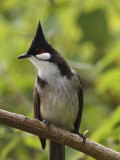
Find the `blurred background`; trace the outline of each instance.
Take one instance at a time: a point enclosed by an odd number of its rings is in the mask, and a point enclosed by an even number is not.
[[[84,92],[84,108],[82,121],[80,129],[82,133],[88,130],[87,137],[94,141],[120,152],[120,0],[102,0],[100,1],[92,0],[31,0],[27,1],[19,0],[1,0],[0,3],[0,109],[2,109],[22,114],[33,118],[33,89],[37,71],[33,65],[27,60],[18,60],[17,57],[28,50],[33,39],[37,28],[38,22],[40,19],[47,41],[66,58],[68,62],[74,69],[78,71],[81,76]],[[41,148],[40,142],[37,137],[32,135],[0,124],[0,160],[47,160],[48,154],[48,147],[44,152]],[[81,153],[67,147],[66,148],[66,160],[91,160],[93,159]]]

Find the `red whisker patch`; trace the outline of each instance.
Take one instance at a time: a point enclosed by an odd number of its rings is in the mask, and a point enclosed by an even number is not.
[[[42,49],[37,53],[40,54],[41,54],[45,52],[45,51],[46,50]]]

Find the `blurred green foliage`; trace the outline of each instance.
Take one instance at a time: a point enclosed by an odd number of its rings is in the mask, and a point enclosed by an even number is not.
[[[92,140],[102,144],[115,150],[120,152],[120,73],[120,4],[119,0],[112,1],[112,0],[101,1],[89,0],[43,0],[40,1],[36,0],[22,1],[24,0],[1,0],[0,3],[0,108],[3,109],[33,117],[33,100],[32,96],[33,92],[33,88],[36,76],[36,70],[32,64],[26,60],[22,61],[16,59],[21,54],[27,51],[33,39],[39,19],[41,21],[45,35],[48,40],[68,61],[70,65],[80,73],[84,90],[84,106],[83,117],[80,130],[83,132],[88,129],[89,131],[86,136]],[[35,136],[10,128],[6,126],[0,125],[0,160],[47,160],[48,152],[48,148],[44,151],[42,151],[39,141]],[[66,159],[73,160],[91,160],[91,158],[70,148],[66,147]]]

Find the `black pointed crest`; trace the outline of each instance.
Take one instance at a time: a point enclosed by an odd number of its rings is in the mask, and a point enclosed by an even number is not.
[[[35,37],[33,41],[35,42],[33,43],[41,43],[45,42],[45,38],[43,32],[40,22],[40,20],[38,26]]]
[[[30,54],[34,54],[34,52],[37,48],[38,49],[42,48],[48,44],[46,40],[41,26],[40,21],[39,22],[38,27],[33,41],[32,42],[32,43],[27,53]]]

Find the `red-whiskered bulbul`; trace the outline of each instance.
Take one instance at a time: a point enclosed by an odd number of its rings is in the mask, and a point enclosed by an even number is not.
[[[35,66],[38,70],[38,73],[37,78],[35,84],[33,98],[34,96],[34,112],[35,118],[36,118],[44,122],[46,125],[53,124],[61,128],[75,133],[79,135],[83,138],[83,142],[85,143],[86,138],[80,133],[79,132],[79,128],[81,120],[82,115],[83,103],[83,91],[79,74],[69,66],[64,58],[46,41],[40,22],[39,22],[35,37],[27,53],[23,54],[18,57],[18,59],[24,58],[28,58]],[[50,160],[64,160],[65,158],[65,149],[64,145],[59,144],[59,145],[55,142],[50,142]],[[46,139],[42,138],[39,137],[41,142],[42,148],[44,149],[46,145]]]

